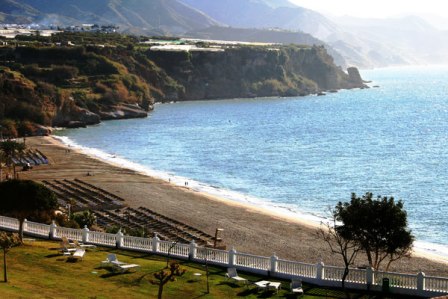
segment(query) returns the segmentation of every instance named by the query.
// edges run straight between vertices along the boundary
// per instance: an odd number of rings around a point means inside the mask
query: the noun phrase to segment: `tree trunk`
[[[163,289],[164,286],[162,282],[159,284],[158,295],[158,299],[162,299],[162,295]]]
[[[2,250],[4,251],[4,282],[7,282],[7,271],[6,256],[6,249]]]
[[[19,233],[20,243],[23,243],[23,232],[24,220],[26,219],[19,219]]]

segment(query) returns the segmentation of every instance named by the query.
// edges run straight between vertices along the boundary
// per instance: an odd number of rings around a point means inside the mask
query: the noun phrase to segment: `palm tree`
[[[12,140],[8,140],[0,142],[0,151],[4,157],[3,160],[4,158],[5,163],[9,170],[12,166],[13,168],[14,179],[16,176],[16,167],[15,163],[16,159],[22,155],[26,148],[26,147],[24,143],[20,143]]]

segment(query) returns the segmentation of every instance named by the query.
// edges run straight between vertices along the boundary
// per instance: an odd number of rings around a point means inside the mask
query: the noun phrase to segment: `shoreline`
[[[105,163],[118,167],[127,169],[138,172],[139,174],[161,180],[167,183],[173,187],[182,188],[183,191],[195,193],[215,201],[221,202],[224,204],[236,206],[243,208],[248,209],[274,217],[278,217],[288,221],[300,224],[312,228],[319,228],[321,222],[327,219],[298,211],[292,211],[285,208],[279,207],[268,201],[248,195],[241,194],[230,190],[225,190],[207,185],[204,185],[200,182],[159,171],[151,170],[146,167],[134,162],[129,161],[123,158],[120,158],[97,149],[93,149],[94,152],[87,152],[93,148],[87,148],[74,143],[67,143],[66,139],[59,136],[51,136],[51,138],[62,145],[74,149],[80,153],[91,157]],[[206,186],[210,189],[215,189],[215,192],[201,190],[199,185]],[[184,182],[188,182],[188,186],[184,186]],[[106,156],[112,157],[108,160]],[[242,200],[243,196],[247,201]],[[230,196],[231,192],[234,196]],[[102,152],[104,155],[98,153]]]
[[[87,170],[93,171],[94,175],[90,177],[82,177],[82,179],[96,184],[101,188],[105,188],[125,198],[127,204],[134,207],[143,206],[154,208],[167,216],[179,219],[209,233],[213,232],[216,227],[224,227],[223,238],[229,250],[234,246],[239,251],[259,255],[269,256],[275,253],[281,258],[308,263],[316,263],[321,260],[332,265],[338,265],[338,258],[331,254],[324,242],[316,237],[316,230],[320,225],[316,222],[300,218],[300,215],[289,216],[267,208],[223,198],[170,182],[124,166],[96,156],[89,155],[81,149],[63,144],[59,138],[53,137],[32,137],[30,141],[31,147],[36,147],[49,156],[52,165],[35,167],[53,168],[55,173],[44,175],[44,172],[34,175],[33,171],[26,173],[20,177],[39,180],[51,178],[67,178],[83,176]],[[448,270],[446,266],[448,259],[417,249],[410,260],[404,259],[393,264],[391,270],[398,272],[412,273],[422,270],[433,275],[448,276]],[[78,165],[73,165],[73,161],[63,161],[65,149],[73,150],[70,156],[76,155],[76,160],[88,160]],[[65,164],[62,170],[54,165],[59,163]],[[163,202],[148,199],[151,196],[163,200]],[[191,218],[184,210],[197,216]],[[76,170],[67,172],[67,167]],[[186,206],[179,209],[179,203]],[[362,259],[356,263],[362,265]],[[104,171],[109,169],[113,172]]]

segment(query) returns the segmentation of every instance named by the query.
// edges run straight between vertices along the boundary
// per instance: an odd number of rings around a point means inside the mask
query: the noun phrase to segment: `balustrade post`
[[[89,240],[88,236],[89,234],[89,228],[88,230],[87,226],[86,224],[82,231],[82,241],[83,243],[87,243]]]
[[[425,273],[423,272],[419,272],[417,275],[417,290],[421,292],[423,292],[425,289]]]
[[[229,257],[228,263],[229,267],[233,267],[235,265],[236,253],[237,253],[235,249],[234,248],[233,246],[232,248],[229,252],[228,258]]]
[[[24,219],[23,226],[23,232],[27,232],[28,226],[28,225],[27,221],[28,223],[27,219]]]
[[[52,239],[56,239],[57,225],[56,225],[54,220],[53,220],[50,226],[50,231],[49,238]]]
[[[122,247],[123,243],[123,238],[124,234],[121,231],[121,229],[117,232],[116,237],[116,246],[118,249]]]
[[[374,272],[372,268],[373,267],[367,267],[366,270],[366,279],[367,289],[369,290],[374,281]]]
[[[160,239],[158,237],[156,233],[155,233],[153,238],[152,241],[152,252],[155,253],[159,251],[159,243]]]
[[[324,264],[323,262],[319,262],[317,265],[316,270],[317,268],[316,279],[319,281],[317,282],[321,282],[323,280],[324,276],[325,273],[323,272],[325,271],[324,268]]]
[[[189,259],[191,260],[196,258],[197,252],[197,245],[193,239],[190,244],[189,251]]]
[[[277,266],[278,258],[274,252],[273,256],[271,256],[270,261],[270,270],[271,274],[277,272]]]

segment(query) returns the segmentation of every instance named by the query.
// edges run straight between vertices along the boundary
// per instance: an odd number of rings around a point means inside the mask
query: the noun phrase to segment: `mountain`
[[[297,6],[287,1],[247,0],[222,0],[218,1],[200,0],[181,0],[185,3],[202,11],[214,19],[220,22],[233,27],[248,28],[279,28],[296,31],[300,30],[310,34],[320,39],[333,32],[332,27],[338,27],[325,17],[317,12]]]
[[[156,30],[173,34],[220,24],[203,13],[177,0],[128,0],[124,1],[116,0],[66,0],[62,1],[46,0],[0,0],[0,11],[3,22],[14,23],[32,22],[41,24],[68,25],[77,25],[84,23],[114,24],[119,26],[124,30],[143,32]]]
[[[448,50],[448,32],[436,28],[422,18],[415,16],[406,16],[406,17],[382,19],[365,19],[349,17],[335,18],[334,21],[345,31],[357,36],[370,43],[370,47],[379,50],[378,45],[388,45],[398,55],[410,62],[416,64],[428,64],[448,63],[448,58],[446,54]],[[331,41],[328,42],[333,45]]]
[[[232,27],[265,29],[276,28],[297,32],[302,32],[307,33],[327,43],[330,47],[335,49],[345,60],[349,64],[367,68],[377,65],[398,64],[406,63],[406,61],[392,54],[391,51],[383,50],[387,47],[376,45],[376,48],[372,48],[370,43],[352,34],[347,33],[334,22],[321,14],[317,12],[304,8],[300,7],[289,2],[277,2],[277,5],[271,5],[262,0],[223,0],[219,1],[197,0],[181,0],[185,3],[202,11],[219,22],[227,24]]]
[[[279,1],[273,6],[272,1],[254,0],[223,0],[219,1],[197,0],[181,0],[185,3],[202,11],[218,21],[233,27],[266,29],[271,28],[305,32],[323,41],[332,48],[341,54],[347,63],[363,68],[397,65],[416,64],[448,63],[448,57],[446,53],[448,49],[448,33],[432,26],[428,21],[415,16],[384,19],[366,19],[347,17],[327,17],[317,12],[297,6],[287,1]]]

